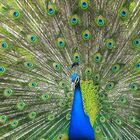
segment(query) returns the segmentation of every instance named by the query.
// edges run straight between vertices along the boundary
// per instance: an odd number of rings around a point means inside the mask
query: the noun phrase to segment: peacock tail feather
[[[77,72],[80,76],[81,82],[81,87],[85,113],[89,116],[92,125],[95,132],[96,140],[139,140],[140,138],[140,77],[140,0],[0,0],[0,140],[68,140],[68,133],[71,116],[71,112],[74,93],[71,87],[70,76],[73,72]],[[79,65],[73,68],[70,66],[76,61]]]

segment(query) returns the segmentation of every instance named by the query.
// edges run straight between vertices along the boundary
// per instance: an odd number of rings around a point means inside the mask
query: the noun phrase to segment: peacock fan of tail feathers
[[[77,131],[73,132],[75,129],[69,125],[75,121],[76,115],[70,112],[76,111],[77,116],[81,119],[85,116],[89,118],[90,125],[93,129],[95,140],[140,140],[140,0],[0,0],[0,140],[87,140],[93,140],[93,135],[91,139],[82,136],[79,132],[84,132],[85,136],[92,134],[85,128],[81,120],[79,127],[76,123],[73,125],[78,126]],[[76,73],[78,74],[78,78],[74,81],[75,87],[71,89],[73,79],[69,78]],[[76,94],[77,83],[80,83],[81,91]],[[77,106],[79,96],[82,100],[82,104]],[[84,112],[83,116],[78,115],[80,109]],[[73,106],[76,106],[75,110]]]

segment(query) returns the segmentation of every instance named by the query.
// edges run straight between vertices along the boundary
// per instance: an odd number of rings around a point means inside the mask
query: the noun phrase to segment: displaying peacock
[[[140,140],[140,47],[140,0],[0,0],[0,140]]]

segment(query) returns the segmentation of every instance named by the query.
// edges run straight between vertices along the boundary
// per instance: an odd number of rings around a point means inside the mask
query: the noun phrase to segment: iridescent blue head
[[[74,73],[71,75],[71,79],[72,85],[76,86],[80,81],[80,78],[78,74],[77,73]]]

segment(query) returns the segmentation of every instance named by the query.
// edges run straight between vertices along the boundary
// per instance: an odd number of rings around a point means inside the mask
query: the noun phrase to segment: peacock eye
[[[100,96],[101,100],[104,100],[105,98],[105,96],[103,92]]]
[[[14,12],[13,15],[13,16],[18,17],[19,15],[19,13],[18,12]]]
[[[5,97],[9,97],[13,94],[13,90],[8,88],[4,90],[4,95]]]
[[[121,119],[117,118],[116,118],[115,122],[119,125],[123,124],[122,123]]]
[[[100,122],[104,123],[106,120],[107,119],[103,116],[100,117]]]
[[[88,36],[87,32],[86,34],[85,32],[84,37],[87,38]]]
[[[140,47],[140,39],[136,39],[138,38],[132,40],[132,47],[135,48],[139,49]]]
[[[95,130],[97,132],[95,133],[100,133],[101,131],[101,129],[98,125]]]
[[[60,48],[64,48],[66,45],[65,39],[63,38],[58,38],[57,41],[57,46]]]
[[[33,81],[29,83],[29,87],[34,88],[38,86],[38,83]]]
[[[31,42],[36,42],[37,38],[35,35],[32,35],[30,39],[31,39]]]
[[[3,119],[1,120],[5,120],[5,116],[0,117]]]
[[[112,42],[110,42],[109,41],[108,46],[112,46]]]
[[[11,129],[12,127],[13,129],[17,127],[18,125],[18,121],[17,120],[13,120],[10,124],[11,125]]]
[[[72,18],[72,22],[74,23],[78,20],[76,18]]]
[[[48,10],[48,14],[50,15],[54,15],[55,14],[55,10],[51,8],[49,9]]]
[[[28,115],[29,119],[33,120],[34,119],[36,118],[37,113],[35,112],[30,112]]]
[[[12,15],[14,19],[18,19],[20,16],[20,12],[17,10],[13,11],[12,10]]]
[[[30,43],[36,43],[37,41],[37,36],[35,35],[28,35],[27,38]]]
[[[88,30],[86,30],[82,32],[82,39],[86,41],[90,40],[91,38],[91,32]]]
[[[139,44],[139,40],[134,40],[133,44],[134,42],[134,45],[138,45]]]
[[[101,27],[105,26],[106,22],[106,19],[102,16],[101,15],[95,19],[95,22],[97,26]]]
[[[108,39],[107,41],[106,39],[106,44],[105,45],[108,49],[112,49],[115,48],[115,44],[113,39]]]
[[[49,116],[46,118],[50,121],[53,121],[55,119],[55,115],[54,114],[50,114],[46,116]]]
[[[109,82],[106,86],[107,91],[108,90],[112,90],[113,89],[115,85],[114,82]]]
[[[57,104],[61,107],[63,107],[67,104],[66,103],[65,101],[60,99],[59,103]]]
[[[122,17],[125,17],[126,16],[126,12],[124,11],[122,11],[121,14]]]
[[[101,19],[99,19],[98,22],[99,25],[103,25],[104,23],[105,22]]]
[[[91,1],[89,0],[80,0],[79,3],[79,7],[83,10],[87,10],[89,7],[91,3]]]
[[[1,74],[5,73],[6,69],[4,68],[6,67],[0,66],[0,74]]]
[[[87,5],[86,1],[85,3],[84,1],[82,4],[83,7],[86,7]]]
[[[110,105],[107,105],[108,110],[109,109],[112,109],[112,105],[108,104]]]
[[[119,15],[121,19],[127,19],[128,15],[128,10],[125,8],[124,8],[119,11]]]
[[[73,73],[70,78],[71,78],[72,83],[73,82],[76,82],[77,78],[79,77],[77,73]]]
[[[115,73],[119,71],[120,69],[120,65],[118,64],[114,64],[116,65],[113,65],[111,69],[113,73]]]
[[[135,65],[136,68],[140,68],[140,63],[138,63],[136,64]]]
[[[31,62],[25,62],[24,65],[26,68],[32,68],[33,67],[33,63]]]
[[[52,8],[50,8],[49,10],[48,8],[48,13],[51,14],[54,12]]]
[[[54,70],[58,72],[60,72],[62,67],[61,64],[57,63],[53,63]]]
[[[87,10],[89,8],[90,2],[89,0],[80,0],[79,5],[79,7],[83,10]]]
[[[67,95],[68,98],[71,99],[73,98],[73,93],[72,92],[68,92]]]
[[[4,49],[6,49],[8,46],[7,41],[6,43],[5,41],[1,43],[1,47]]]
[[[133,66],[135,71],[139,72],[140,70],[140,60],[139,60],[135,62]]]
[[[108,48],[112,48],[113,45],[112,42],[108,42],[107,46]]]
[[[93,57],[93,61],[96,63],[100,63],[102,60],[102,55],[100,53],[96,53]]]
[[[120,104],[125,104],[127,102],[126,97],[122,96],[120,96],[119,99]]]
[[[135,123],[136,121],[136,120],[135,116],[130,116],[129,115],[128,120],[130,123]]]
[[[7,120],[7,116],[3,115],[1,116],[0,117],[0,123],[5,124]]]
[[[56,14],[57,10],[55,5],[54,4],[50,4],[49,3],[47,12],[49,16],[52,16]]]
[[[99,95],[103,100],[105,98],[106,92],[105,91],[101,91],[100,93],[99,91]]]
[[[113,46],[112,42],[110,42],[106,45],[108,49],[112,49],[113,47]]]
[[[48,93],[44,93],[45,94],[42,94],[41,98],[45,103],[49,98],[49,97]]]
[[[94,75],[93,78],[95,81],[96,82],[98,82],[99,81],[101,76],[100,77],[100,73],[99,75],[98,73]]]
[[[65,87],[66,89],[66,82],[62,81],[59,83],[59,86],[64,89]]]
[[[99,56],[96,56],[95,60],[96,58],[97,62],[99,60]]]
[[[100,78],[97,76],[95,76],[95,79],[98,80]]]
[[[138,84],[136,83],[131,83],[129,86],[130,90],[133,91],[137,91],[138,89]]]
[[[24,101],[19,101],[21,102],[18,102],[16,106],[19,111],[20,109],[20,111],[24,109],[26,105]]]
[[[62,41],[60,41],[59,44],[60,46],[64,46],[64,42]]]
[[[74,62],[80,62],[81,61],[80,54],[79,53],[75,53],[74,56]]]
[[[91,76],[92,74],[92,69],[91,68],[87,68],[85,71],[85,73],[87,76]]]
[[[79,24],[80,20],[78,16],[76,15],[74,15],[70,17],[70,25],[74,26],[78,24]]]
[[[58,140],[62,140],[63,136],[63,134],[60,134],[57,139]]]

